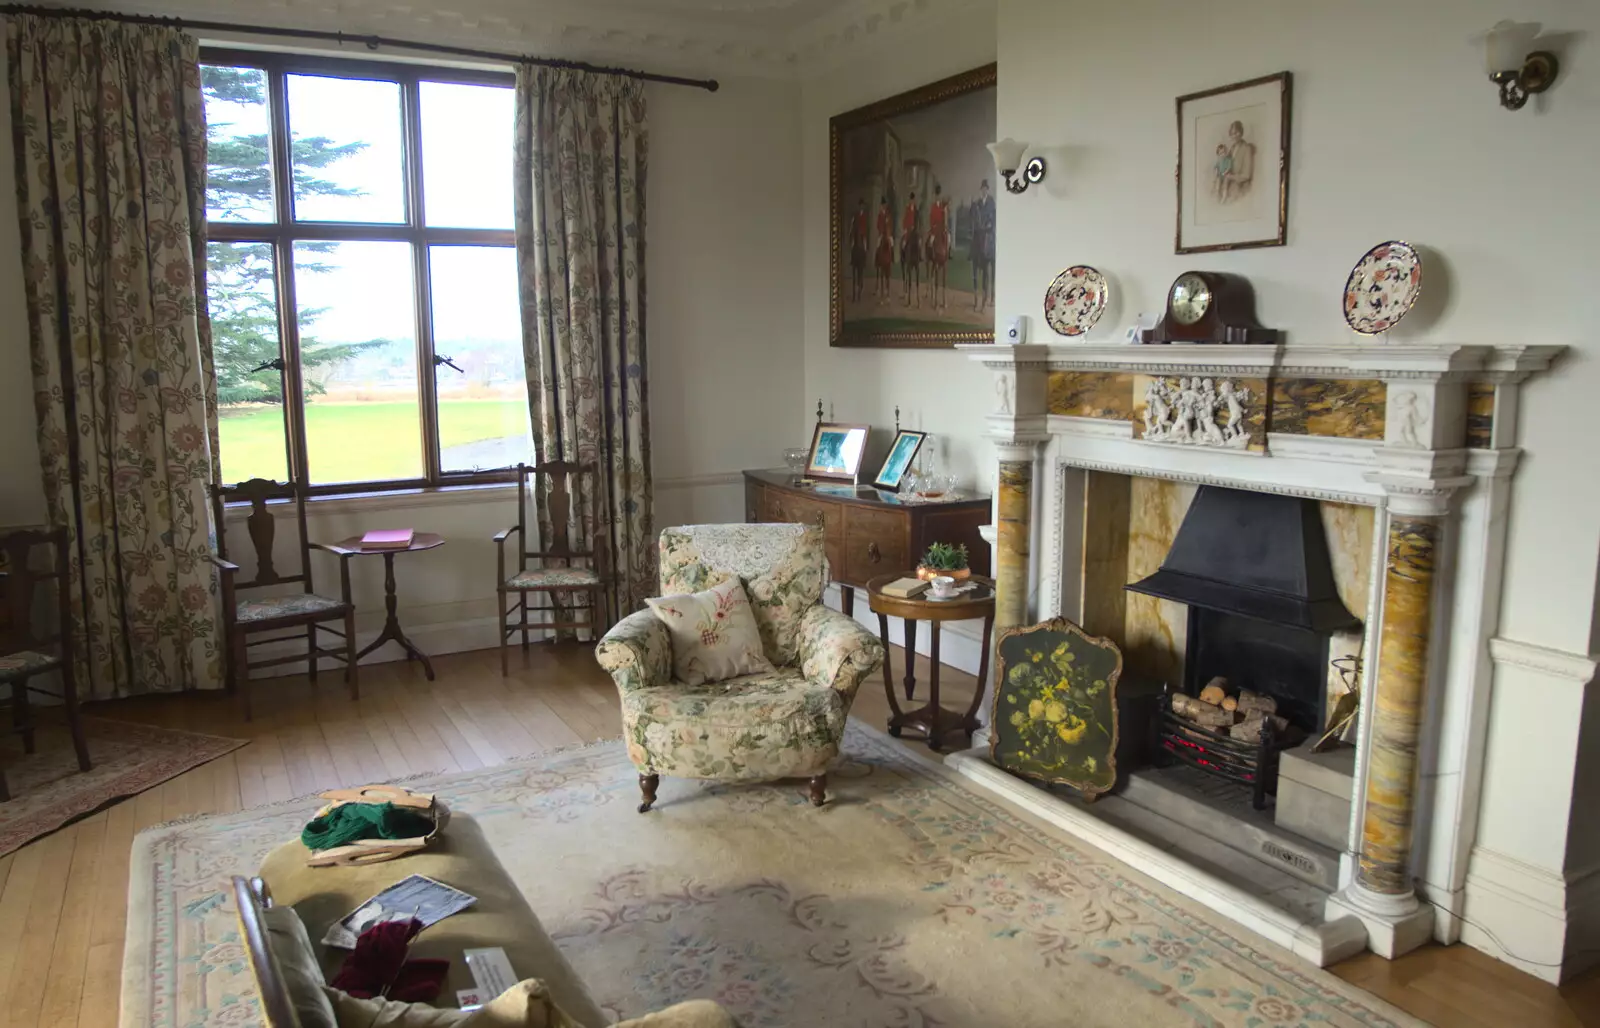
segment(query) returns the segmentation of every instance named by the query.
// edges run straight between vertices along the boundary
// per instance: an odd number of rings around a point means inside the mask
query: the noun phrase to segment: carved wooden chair
[[[6,617],[6,628],[0,636],[0,687],[10,685],[13,732],[22,735],[25,754],[35,753],[35,730],[29,698],[30,691],[61,698],[80,770],[89,771],[91,763],[79,714],[72,654],[72,591],[70,587],[68,540],[65,527],[12,529],[0,534],[0,590]],[[39,587],[47,583],[55,589],[55,625],[47,628],[36,619]],[[34,684],[35,676],[59,670],[60,692]],[[0,770],[0,802],[11,799],[4,775]]]
[[[248,680],[250,670],[305,660],[311,681],[317,681],[318,661],[324,657],[343,662],[352,700],[359,698],[353,607],[348,559],[355,554],[308,541],[304,491],[296,482],[282,483],[258,478],[211,489],[215,523],[219,527],[217,553],[212,559],[221,571],[222,604],[228,656],[228,686],[242,695],[246,720],[252,719]],[[228,561],[223,519],[224,504],[234,501],[248,502],[251,508],[245,524],[256,556],[256,576],[248,582],[235,581],[240,566]],[[291,574],[280,574],[273,559],[277,520],[268,508],[269,501],[289,501],[294,504],[298,543],[299,569]],[[314,592],[310,555],[314,548],[339,557],[340,593],[336,598]],[[301,627],[305,629],[306,653],[250,661],[249,648],[293,639]],[[303,592],[244,598],[237,595],[242,591],[302,582]],[[339,637],[343,644],[336,649],[319,646],[318,631]],[[285,630],[290,631],[257,640],[250,636]],[[327,623],[343,620],[342,632]]]
[[[594,641],[609,627],[607,592],[607,551],[599,511],[597,464],[550,461],[534,466],[519,464],[515,472],[518,485],[518,524],[496,534],[502,675],[509,674],[508,651],[510,638],[520,631],[523,650],[529,646],[529,631],[587,628]],[[541,549],[530,549],[529,542],[538,529],[528,521],[529,486],[545,493],[551,526],[549,538],[540,540]],[[589,528],[590,537],[573,542],[570,529],[575,493],[586,509],[577,522]],[[508,574],[505,544],[512,533],[518,536],[516,573]],[[530,612],[544,612],[546,620],[529,621]],[[546,605],[529,606],[534,596],[546,597]]]

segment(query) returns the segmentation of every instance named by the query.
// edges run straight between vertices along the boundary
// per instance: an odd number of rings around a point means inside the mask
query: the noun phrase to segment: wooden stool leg
[[[639,813],[644,813],[651,809],[656,799],[659,783],[659,774],[639,774],[639,783],[643,799],[637,809]]]
[[[827,774],[823,773],[810,778],[808,783],[810,802],[817,807],[822,807],[826,801]]]

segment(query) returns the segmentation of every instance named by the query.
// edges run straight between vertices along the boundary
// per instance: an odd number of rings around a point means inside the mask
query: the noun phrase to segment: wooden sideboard
[[[979,527],[991,522],[991,503],[987,496],[944,502],[908,502],[868,486],[851,486],[831,483],[797,484],[786,470],[748,470],[744,473],[746,494],[746,522],[788,522],[820,525],[824,530],[826,550],[833,581],[852,588],[841,590],[841,601],[847,615],[853,611],[854,588],[863,588],[874,576],[912,570],[932,542],[966,545],[972,572],[982,575],[991,574],[990,546],[979,534]]]

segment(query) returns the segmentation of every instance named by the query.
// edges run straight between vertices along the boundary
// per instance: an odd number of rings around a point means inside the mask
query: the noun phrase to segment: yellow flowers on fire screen
[[[1121,651],[1110,640],[1089,636],[1063,617],[1035,625],[1009,629],[998,643],[998,664],[991,722],[991,756],[1000,767],[1028,777],[1074,786],[1090,797],[1111,789],[1116,783],[1115,757],[1118,735],[1115,692],[1122,665]]]

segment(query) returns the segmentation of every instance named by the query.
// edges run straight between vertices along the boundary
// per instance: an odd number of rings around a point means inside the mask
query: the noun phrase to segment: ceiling
[[[104,9],[253,24],[375,34],[500,51],[523,52],[635,66],[680,74],[720,76],[794,77],[883,41],[902,26],[930,21],[943,13],[991,4],[994,0],[90,0],[90,5]]]

